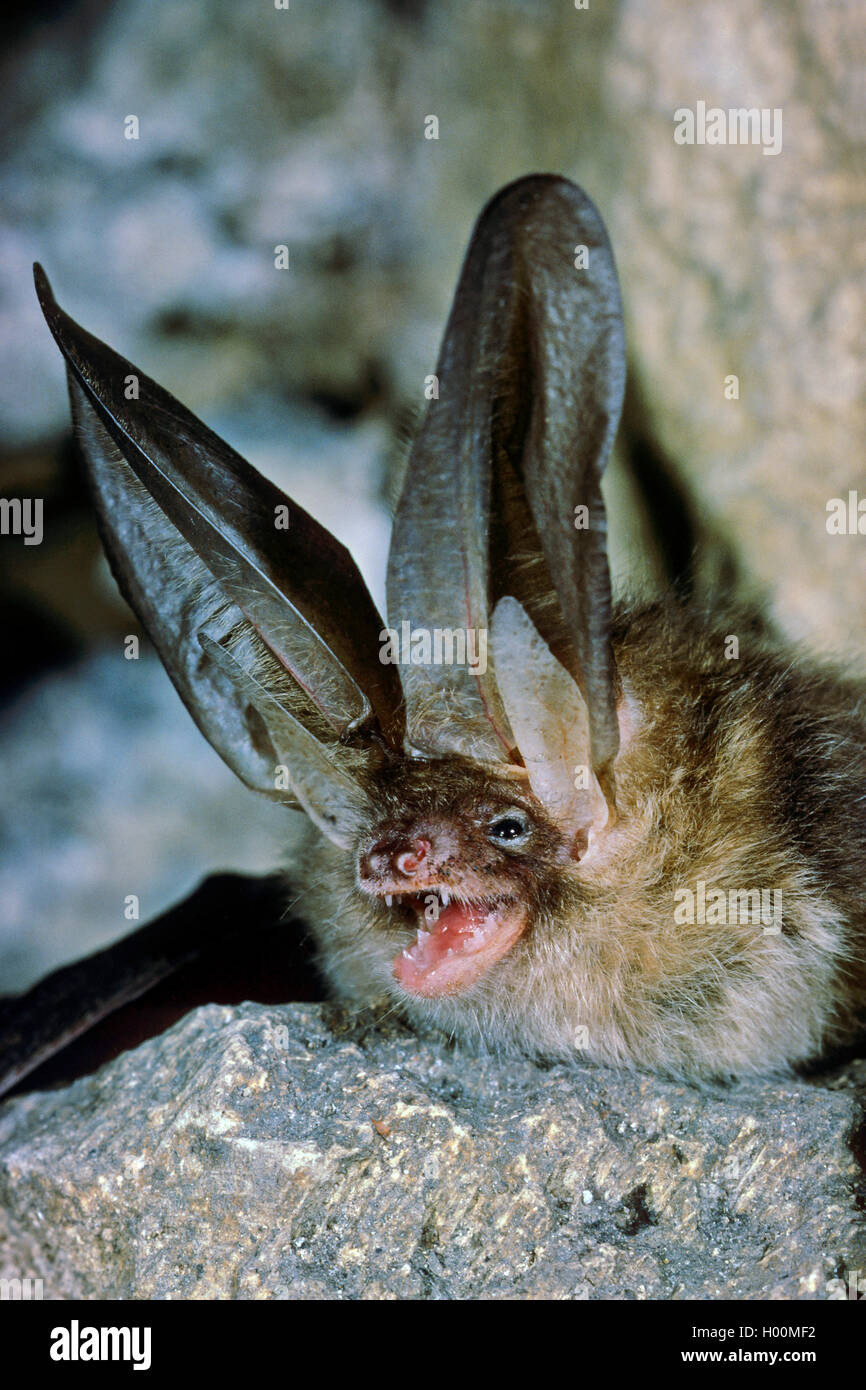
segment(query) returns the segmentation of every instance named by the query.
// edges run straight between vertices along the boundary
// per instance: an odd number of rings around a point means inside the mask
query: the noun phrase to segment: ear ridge
[[[205,656],[226,675],[232,686],[259,715],[273,750],[272,785],[276,766],[285,766],[291,788],[299,803],[322,832],[341,848],[351,848],[356,834],[365,823],[366,800],[359,785],[340,763],[281,703],[278,698],[239,661],[237,653],[222,644],[215,635],[221,625],[199,631],[198,639]],[[243,615],[237,610],[238,621]]]
[[[74,409],[81,423],[92,412],[103,430],[96,438],[103,455],[87,458],[96,491],[106,483],[106,434],[120,451],[127,469],[141,484],[255,629],[339,735],[371,722],[374,709],[384,730],[393,731],[402,699],[396,674],[376,660],[381,620],[349,552],[310,516],[290,500],[160,386],[69,318],[56,304],[43,271],[35,267],[35,279],[43,313],[67,363]],[[114,557],[116,575],[125,571],[122,545]],[[278,530],[275,516],[284,508],[288,527]],[[133,399],[127,398],[125,383],[135,382]]]
[[[611,590],[607,553],[607,525],[601,482],[620,419],[626,375],[623,317],[616,266],[602,218],[588,194],[569,181],[552,175],[511,185],[510,195],[515,201],[515,275],[527,288],[525,299],[524,369],[536,382],[524,435],[511,446],[520,450],[516,465],[568,634],[574,672],[589,716],[592,766],[609,802],[613,803],[613,763],[620,743],[616,708],[616,672],[610,640]],[[576,265],[578,250],[587,264]]]
[[[532,175],[510,184],[489,201],[478,220],[466,254],[437,365],[438,396],[431,401],[411,454],[395,521],[388,571],[389,620],[433,621],[444,628],[486,627],[495,601],[515,585],[557,648],[573,652],[573,669],[588,709],[593,770],[613,801],[612,765],[618,748],[615,671],[610,640],[611,603],[601,478],[618,424],[625,374],[622,316],[615,265],[602,220],[588,195],[568,180],[554,175]],[[510,730],[494,671],[503,664],[494,660],[482,679],[470,672],[402,669],[409,738],[443,753],[471,749],[495,762],[509,759]],[[450,737],[430,728],[425,715],[433,692],[447,692],[460,712]],[[561,641],[541,595],[555,591],[564,634]]]
[[[599,829],[608,821],[608,810],[602,790],[591,768],[589,712],[577,684],[552,653],[520,603],[509,595],[497,602],[491,625],[491,640],[497,662],[499,688],[532,789],[548,813],[570,838],[591,827]]]
[[[381,620],[348,551],[154,382],[67,317],[56,305],[44,274],[37,269],[36,282],[45,316],[66,361],[73,420],[86,462],[103,543],[116,581],[150,636],[179,694],[208,741],[249,787],[286,803],[295,795],[321,829],[342,844],[358,822],[363,795],[348,769],[378,756],[368,744],[350,751],[341,746],[377,717],[387,738],[399,733],[401,696],[397,675],[377,661]],[[287,507],[289,530],[277,532],[275,507]],[[276,766],[286,765],[288,789],[276,786]],[[124,382],[136,382],[134,401],[125,401]],[[207,633],[215,646],[203,647],[200,633]]]
[[[243,712],[223,671],[202,671],[201,652],[193,638],[194,626],[203,613],[213,617],[227,606],[217,582],[139,482],[94,411],[89,409],[76,378],[69,378],[70,397],[75,431],[86,453],[95,484],[93,494],[100,536],[113,574],[122,593],[150,637],[174,685],[202,733],[238,777],[253,790],[274,796],[273,767],[252,746]]]

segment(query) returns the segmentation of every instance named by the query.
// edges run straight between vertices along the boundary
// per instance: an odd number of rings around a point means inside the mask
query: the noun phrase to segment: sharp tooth
[[[389,907],[391,907],[393,902],[393,898],[391,894],[387,894],[385,898],[386,904]]]
[[[431,933],[427,932],[422,929],[418,931],[418,941],[422,944],[426,942],[430,937]]]
[[[450,903],[450,892],[446,889],[442,889],[440,892],[441,902],[443,907],[447,907]]]

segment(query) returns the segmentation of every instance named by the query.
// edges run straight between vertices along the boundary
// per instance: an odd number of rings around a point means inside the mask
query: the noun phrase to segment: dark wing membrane
[[[605,515],[599,484],[618,424],[625,378],[621,305],[613,258],[600,216],[584,192],[563,178],[537,174],[502,189],[482,213],[468,250],[437,367],[440,399],[432,401],[410,459],[396,520],[388,584],[390,622],[408,618],[414,625],[486,627],[496,600],[507,593],[517,596],[552,649],[574,675],[589,707],[593,765],[603,783],[618,746]],[[481,747],[490,758],[504,757],[513,738],[497,692],[493,664],[483,676],[450,668],[402,667],[410,742],[439,751]],[[433,718],[431,693],[447,692],[456,711],[457,740]],[[588,527],[575,528],[575,507],[587,507]]]
[[[277,927],[285,929],[287,913],[285,876],[280,874],[258,879],[234,874],[221,874],[207,879],[190,897],[153,921],[94,955],[57,969],[21,996],[0,999],[0,1097],[98,1023],[194,961],[230,948],[236,955]],[[71,1081],[80,1070],[68,1075],[39,1077],[39,1086]],[[93,1070],[93,1051],[88,1049],[84,1062],[84,1072]],[[102,1056],[106,1057],[106,1041],[102,1038]]]

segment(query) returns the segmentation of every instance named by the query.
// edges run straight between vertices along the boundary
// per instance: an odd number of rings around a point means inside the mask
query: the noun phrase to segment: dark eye
[[[514,809],[496,816],[488,825],[488,838],[493,842],[503,847],[520,848],[527,842],[530,836],[532,827],[529,817],[522,810]]]

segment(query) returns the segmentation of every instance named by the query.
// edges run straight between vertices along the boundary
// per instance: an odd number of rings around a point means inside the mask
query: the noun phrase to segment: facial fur
[[[619,611],[614,628],[615,653],[623,681],[633,694],[633,727],[616,763],[618,820],[578,859],[524,784],[455,759],[399,764],[383,771],[370,790],[377,814],[350,855],[317,838],[307,861],[306,913],[319,941],[323,969],[337,992],[359,1004],[389,1002],[410,1019],[502,1051],[576,1055],[698,1078],[773,1070],[813,1056],[829,1043],[849,1037],[866,1003],[860,875],[866,860],[866,828],[852,812],[852,788],[866,782],[864,720],[844,680],[793,664],[754,638],[744,639],[740,660],[725,660],[724,634],[700,613],[672,602]],[[524,921],[505,949],[450,987],[425,997],[411,971],[400,968],[435,889],[458,902],[495,902]],[[702,884],[727,894],[756,889],[779,895],[781,921],[676,921],[676,891]],[[510,852],[489,842],[490,819],[514,806],[531,818],[527,843]],[[411,851],[414,840],[431,846],[417,862]],[[399,870],[393,858],[408,850]]]

